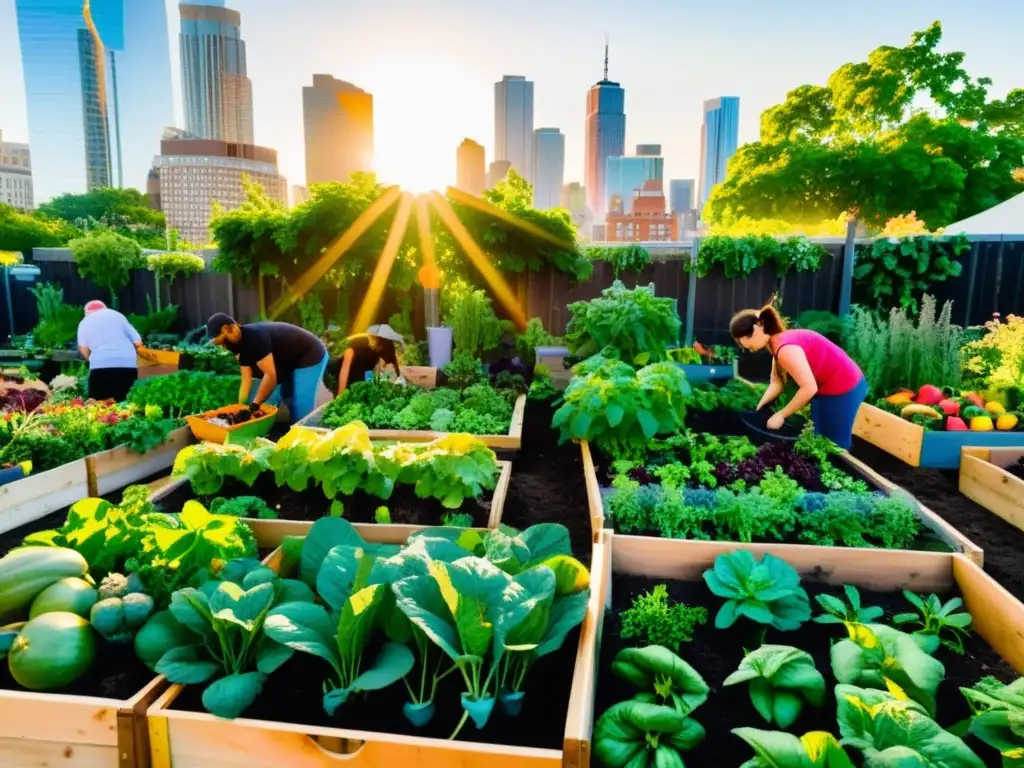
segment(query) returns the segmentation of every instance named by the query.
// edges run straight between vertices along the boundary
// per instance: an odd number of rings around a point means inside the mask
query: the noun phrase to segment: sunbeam
[[[414,199],[411,193],[403,192],[396,212],[390,227],[383,251],[376,264],[372,278],[351,330],[355,333],[362,333],[374,320],[383,298],[389,276],[407,230]]]

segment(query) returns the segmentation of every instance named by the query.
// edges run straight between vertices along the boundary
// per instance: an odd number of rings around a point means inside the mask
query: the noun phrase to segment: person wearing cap
[[[294,423],[314,411],[318,391],[328,360],[327,349],[319,338],[301,327],[281,322],[262,322],[240,325],[227,314],[217,313],[208,320],[207,331],[212,342],[229,350],[237,356],[241,374],[239,403],[249,403],[252,410],[257,411],[265,403],[273,404],[284,399]],[[255,380],[259,381],[254,395],[252,391]]]
[[[349,344],[343,356],[339,376],[338,395],[342,393],[350,383],[365,380],[368,374],[374,371],[378,364],[391,365],[399,379],[402,377],[396,346],[404,344],[403,337],[386,324],[369,326],[365,333],[357,334],[348,339]]]
[[[85,316],[77,328],[77,342],[80,353],[89,364],[88,395],[91,399],[123,401],[134,383],[138,378],[138,356],[144,349],[140,335],[123,314],[107,307],[102,301],[92,300],[85,305]]]

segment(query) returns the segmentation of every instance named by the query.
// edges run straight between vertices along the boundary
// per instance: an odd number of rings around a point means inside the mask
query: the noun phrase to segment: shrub
[[[131,271],[145,266],[141,247],[134,240],[111,231],[103,230],[95,230],[82,237],[70,241],[69,245],[74,255],[79,276],[110,292],[112,305],[117,307],[117,293],[129,284]]]

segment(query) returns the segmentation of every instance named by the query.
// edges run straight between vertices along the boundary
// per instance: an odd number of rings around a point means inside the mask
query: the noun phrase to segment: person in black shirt
[[[293,422],[302,419],[315,408],[317,394],[328,360],[328,353],[321,340],[305,329],[290,324],[277,322],[262,322],[240,325],[225,313],[216,313],[207,322],[207,331],[213,343],[220,345],[237,355],[241,372],[239,403],[249,402],[252,409],[257,410],[262,404],[271,400],[283,399],[287,404]],[[256,394],[252,395],[253,378],[259,378]]]
[[[349,338],[349,345],[344,354],[339,375],[338,395],[344,391],[350,383],[364,380],[367,373],[372,372],[380,362],[393,367],[398,378],[402,376],[399,364],[396,346],[403,343],[403,337],[386,324],[369,326],[366,332]]]

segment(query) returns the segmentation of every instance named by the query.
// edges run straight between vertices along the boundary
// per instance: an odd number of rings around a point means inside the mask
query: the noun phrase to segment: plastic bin
[[[226,427],[211,423],[208,419],[218,416],[232,414],[249,409],[247,405],[234,404],[199,415],[187,416],[186,421],[196,439],[198,440],[223,444],[228,442],[237,443],[265,436],[272,428],[278,411],[276,407],[263,404],[264,415],[243,423]]]

